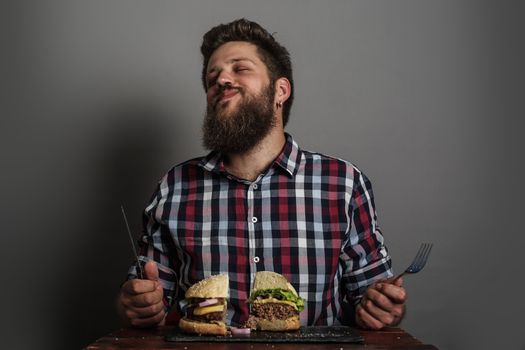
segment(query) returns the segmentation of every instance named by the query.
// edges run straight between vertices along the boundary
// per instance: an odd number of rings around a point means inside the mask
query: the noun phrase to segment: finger
[[[399,323],[404,316],[406,307],[405,308],[405,304],[397,304],[391,311],[391,315],[395,317],[394,318],[393,324]]]
[[[390,298],[377,289],[375,288],[370,288],[368,289],[366,295],[366,299],[362,301],[364,302],[367,300],[369,300],[373,302],[374,305],[378,307],[385,311],[389,312],[394,308],[394,304],[390,299]]]
[[[137,318],[148,318],[156,315],[160,312],[164,310],[164,302],[160,302],[155,304],[144,307],[138,307],[130,306],[125,309],[125,314],[127,318],[131,320]]]
[[[164,310],[162,310],[162,311],[155,315],[150,317],[144,318],[135,318],[131,320],[130,321],[131,325],[135,326],[136,327],[150,327],[158,325],[164,318],[166,314]]]
[[[145,275],[146,279],[154,281],[157,281],[159,278],[158,268],[156,263],[155,262],[150,260],[144,265]]]
[[[403,287],[399,286],[389,283],[379,283],[375,285],[375,289],[390,299],[395,303],[403,303],[406,301],[407,295],[406,296],[406,291]]]
[[[156,304],[162,302],[163,296],[163,290],[159,285],[159,288],[152,292],[145,293],[129,296],[128,301],[129,299],[128,305],[136,307],[145,307]]]
[[[356,310],[361,324],[366,328],[369,328],[374,330],[378,330],[384,327],[384,324],[380,321],[373,317],[363,306],[364,305],[358,305]]]
[[[386,311],[374,304],[375,303],[371,300],[366,300],[362,306],[368,314],[378,321],[382,323],[384,325],[389,325],[393,323],[395,318],[390,312]]]
[[[150,292],[153,292],[159,288],[160,284],[158,281],[154,281],[137,279],[133,279],[125,282],[121,289],[125,294],[132,295],[137,295]]]

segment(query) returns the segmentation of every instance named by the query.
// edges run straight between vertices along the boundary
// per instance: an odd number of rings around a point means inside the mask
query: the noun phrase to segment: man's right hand
[[[122,286],[117,301],[117,311],[126,324],[137,327],[150,327],[163,324],[166,314],[163,299],[163,289],[158,279],[158,269],[156,263],[152,261],[148,261],[144,266],[144,270],[146,279],[134,279],[126,281]]]

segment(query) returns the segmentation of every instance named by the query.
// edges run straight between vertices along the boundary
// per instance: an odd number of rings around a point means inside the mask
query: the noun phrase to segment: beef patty
[[[262,304],[258,303],[252,303],[251,308],[251,312],[254,316],[265,319],[280,319],[284,320],[290,317],[298,315],[299,313],[295,308],[289,305],[277,303],[266,303]]]

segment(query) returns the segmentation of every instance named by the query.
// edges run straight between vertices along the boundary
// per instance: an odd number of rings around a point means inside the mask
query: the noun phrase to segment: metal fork
[[[418,252],[412,262],[405,270],[405,271],[400,274],[393,279],[392,283],[394,282],[402,276],[406,274],[413,274],[421,271],[424,267],[428,259],[431,250],[433,245],[432,243],[423,243],[420,247]]]

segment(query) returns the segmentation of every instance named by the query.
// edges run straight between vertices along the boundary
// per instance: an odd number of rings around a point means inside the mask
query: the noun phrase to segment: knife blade
[[[123,205],[121,205],[121,209],[123,217],[127,230],[129,238],[131,242],[133,253],[136,259],[137,268],[139,272],[140,279],[144,279],[142,271],[136,248],[133,238],[125,212]]]

